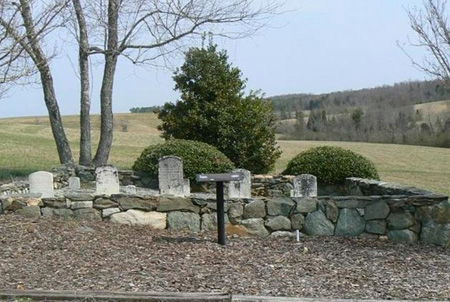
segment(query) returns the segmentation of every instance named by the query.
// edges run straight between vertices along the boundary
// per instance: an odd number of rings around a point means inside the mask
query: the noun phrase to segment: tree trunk
[[[118,13],[121,0],[109,0],[108,5],[108,38],[107,49],[105,53],[105,64],[102,84],[100,96],[101,106],[101,129],[99,145],[94,160],[94,164],[97,166],[107,164],[113,140],[113,123],[112,100],[114,78],[119,54],[118,47]]]
[[[73,159],[71,149],[67,138],[64,129],[54,88],[54,83],[48,63],[47,59],[39,44],[39,40],[34,31],[34,25],[31,12],[30,5],[28,0],[20,0],[21,14],[24,21],[24,25],[26,30],[28,42],[31,48],[30,51],[35,64],[39,71],[43,89],[45,102],[48,112],[53,136],[57,147],[57,150],[61,164],[69,164],[73,163]]]
[[[92,145],[91,136],[90,113],[90,98],[89,63],[88,59],[89,45],[86,23],[81,5],[79,0],[72,0],[77,19],[79,30],[79,57],[80,79],[80,154],[79,163],[82,165],[92,165],[91,143]]]

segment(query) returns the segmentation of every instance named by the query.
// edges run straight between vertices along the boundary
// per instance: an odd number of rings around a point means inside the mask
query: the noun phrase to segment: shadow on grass
[[[34,172],[35,172],[35,170],[29,169],[12,169],[0,168],[0,181],[11,180],[13,180],[17,178],[25,178],[30,174]]]

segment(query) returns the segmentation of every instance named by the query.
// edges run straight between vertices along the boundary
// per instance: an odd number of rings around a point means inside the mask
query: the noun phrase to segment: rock
[[[366,232],[374,234],[384,235],[386,232],[386,221],[384,220],[371,220],[366,222],[366,229],[365,227]]]
[[[243,217],[244,219],[255,218],[264,218],[266,215],[265,204],[263,200],[254,200],[247,204],[245,205],[244,210]]]
[[[12,202],[4,208],[4,210],[9,211],[14,211],[14,212],[24,208],[27,207],[27,203],[21,200],[12,200]]]
[[[385,201],[380,200],[373,203],[367,206],[365,210],[365,220],[369,220],[386,219],[386,218],[389,214],[389,207]]]
[[[102,216],[103,218],[111,216],[113,214],[119,213],[121,212],[120,208],[116,207],[117,208],[107,208],[102,210]]]
[[[400,230],[407,229],[415,224],[416,222],[414,218],[410,212],[404,210],[400,212],[391,212],[387,219],[388,223],[388,228],[391,230]]]
[[[51,216],[58,217],[64,217],[62,218],[72,217],[74,216],[74,212],[72,210],[64,208],[55,208],[45,207],[41,209],[42,215],[42,216],[47,217]]]
[[[334,223],[336,223],[338,218],[339,212],[339,210],[335,202],[331,200],[326,205],[326,217]]]
[[[133,225],[142,225],[149,226],[154,229],[165,229],[167,224],[167,214],[158,212],[145,212],[143,211],[130,209],[129,211],[113,214],[109,218],[111,222],[122,224]]]
[[[440,203],[433,207],[431,212],[431,216],[436,223],[441,224],[445,224],[450,223],[450,202],[447,200]]]
[[[350,196],[352,197],[333,198],[338,208],[364,208],[373,202],[373,200],[368,197],[364,197]]]
[[[242,218],[244,212],[244,208],[242,204],[240,203],[232,203],[229,208],[228,215],[230,221],[234,224],[238,224]]]
[[[208,201],[206,205],[206,208],[216,211],[217,211],[217,201],[215,200],[213,201]],[[225,199],[224,206],[224,211],[227,212],[228,212],[229,208],[231,202],[229,202],[226,200]]]
[[[279,239],[288,240],[292,240],[296,238],[296,234],[292,232],[286,231],[277,231],[270,234],[270,237]]]
[[[306,197],[300,197],[298,198],[292,198],[296,203],[296,212],[305,214],[313,212],[317,210],[317,205],[318,201],[316,198]]]
[[[26,198],[24,198],[25,203],[26,201],[27,206],[39,206],[39,207],[44,205],[41,199],[40,198],[36,198],[28,197]]]
[[[161,196],[158,208],[157,207],[158,212],[184,211],[188,211],[190,212],[197,213],[197,215],[200,211],[200,208],[192,203],[192,202],[189,198],[177,197]]]
[[[423,207],[419,207],[416,209],[415,218],[417,221],[424,222],[432,221],[433,219],[431,215],[433,207],[431,206],[421,206]]]
[[[157,209],[158,205],[158,197],[154,196],[145,199],[140,197],[134,196],[119,195],[117,194],[118,195],[113,195],[111,196],[111,200],[117,202],[122,210],[136,209],[148,211],[154,211]]]
[[[207,199],[201,198],[195,197],[197,198],[191,198],[191,199],[193,203],[194,204],[201,207],[206,206],[208,202],[207,203]]]
[[[275,199],[271,199],[267,201],[267,214],[273,216],[282,216],[289,217],[295,205],[291,198],[277,198]]]
[[[229,236],[238,236],[247,237],[251,236],[251,235],[245,227],[240,225],[227,224],[225,227],[226,227],[226,234]]]
[[[44,204],[46,207],[59,208],[67,208],[67,202],[65,198],[43,198],[42,200]]]
[[[309,213],[306,217],[304,228],[304,230],[307,235],[320,236],[320,235],[331,236],[334,234],[334,225],[331,221],[326,218],[325,214],[321,211],[314,211],[316,212]]]
[[[255,235],[263,237],[263,236],[267,236],[269,235],[269,231],[264,227],[264,220],[261,218],[249,218],[251,219],[246,219],[241,221],[241,226],[242,226],[246,229],[249,234]]]
[[[93,201],[75,201],[77,202],[72,202],[70,208],[74,210],[77,209],[88,208],[92,208],[93,206]]]
[[[287,217],[283,216],[277,216],[275,217],[269,217],[267,221],[265,222],[265,226],[271,230],[274,231],[286,230],[290,230],[291,228],[291,222]]]
[[[200,217],[198,214],[191,212],[187,212],[173,211],[175,212],[170,212],[169,211],[167,221],[168,219],[168,228],[174,230],[182,230],[186,229],[193,232],[197,232],[200,231]]]
[[[365,227],[365,221],[363,217],[361,217],[357,210],[349,208],[345,208],[340,210],[338,220],[336,226],[335,235],[339,236],[352,237],[360,235],[364,231]]]
[[[78,218],[89,220],[101,220],[101,215],[100,211],[93,208],[83,208],[79,209],[75,209],[74,212],[74,216]]]
[[[302,213],[301,215],[300,213],[298,214],[296,214],[292,215],[291,220],[291,226],[293,230],[301,230],[303,227],[305,223],[305,218]]]
[[[202,215],[201,228],[204,231],[210,231],[217,230],[217,213],[215,212],[213,213],[206,213]],[[225,217],[225,224],[229,224],[230,221],[229,220],[226,214]]]
[[[365,209],[363,208],[356,208],[356,209],[359,214],[359,215],[363,217],[365,214]]]
[[[104,209],[118,207],[119,205],[118,203],[107,198],[98,198],[94,200],[93,207],[97,209]]]
[[[28,206],[26,207],[25,207],[16,211],[17,214],[29,217],[40,217],[41,215],[41,211],[39,206]]]
[[[67,192],[66,194],[65,192],[65,197],[71,200],[72,201],[93,201],[94,199],[94,195],[89,193],[73,192]]]
[[[418,238],[418,235],[414,232],[410,230],[389,230],[388,235],[389,241],[397,242],[401,242],[412,243],[417,242]]]
[[[440,225],[432,221],[423,222],[420,237],[420,241],[427,244],[431,244],[448,247],[450,243],[450,224]]]

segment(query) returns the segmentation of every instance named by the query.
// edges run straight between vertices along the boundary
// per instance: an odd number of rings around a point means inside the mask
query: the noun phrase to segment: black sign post
[[[224,182],[235,181],[241,181],[245,176],[241,173],[222,173],[220,174],[197,174],[196,177],[197,182],[216,182],[216,192],[217,214],[218,243],[222,245],[226,245],[225,226],[224,188]]]

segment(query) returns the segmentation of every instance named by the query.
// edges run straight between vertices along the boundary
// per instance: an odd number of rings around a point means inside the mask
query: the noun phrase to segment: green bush
[[[192,181],[195,180],[196,174],[203,173],[221,173],[228,172],[234,169],[233,163],[222,153],[212,146],[205,143],[195,141],[176,139],[172,139],[163,143],[149,146],[142,152],[140,156],[135,162],[133,166],[134,170],[139,171],[148,172],[150,176],[157,178],[158,174],[158,162],[160,157],[172,155],[179,157],[183,160],[183,164],[184,176]]]
[[[345,179],[349,177],[355,177],[375,179],[380,179],[374,164],[364,157],[351,151],[339,147],[325,146],[319,146],[300,153],[291,160],[288,164],[286,170],[281,173],[288,175],[311,174],[317,177],[318,183],[327,184],[340,184],[344,183]]]

